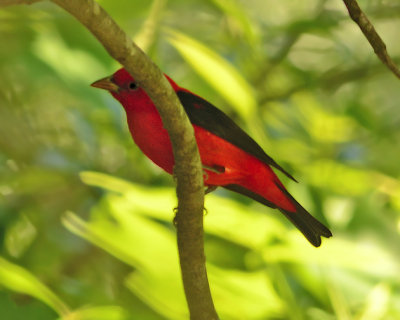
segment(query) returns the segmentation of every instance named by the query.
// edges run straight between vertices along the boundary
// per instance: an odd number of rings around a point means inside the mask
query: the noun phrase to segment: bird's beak
[[[111,92],[118,92],[119,88],[112,80],[111,76],[109,76],[96,81],[91,84],[92,87],[98,88],[110,91]]]

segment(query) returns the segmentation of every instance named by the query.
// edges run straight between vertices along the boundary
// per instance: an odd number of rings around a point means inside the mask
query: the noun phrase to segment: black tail
[[[279,187],[282,191],[292,202],[296,207],[296,212],[292,212],[279,208],[275,205],[259,195],[239,185],[225,185],[224,188],[228,189],[246,196],[252,199],[272,208],[276,208],[280,210],[285,216],[288,220],[292,222],[303,234],[307,239],[313,246],[318,247],[321,245],[321,236],[328,238],[332,236],[331,231],[303,208],[288,192],[288,191],[280,187]]]
[[[328,238],[332,236],[332,234],[330,230],[310,214],[300,205],[297,202],[296,206],[297,212],[291,212],[281,209],[279,209],[286,217],[289,220],[300,230],[307,239],[313,246],[318,247],[321,245],[321,236]]]

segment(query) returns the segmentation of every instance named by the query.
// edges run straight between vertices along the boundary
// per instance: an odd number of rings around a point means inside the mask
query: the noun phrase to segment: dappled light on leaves
[[[205,197],[205,245],[210,284],[221,319],[383,320],[400,318],[399,244],[400,238],[400,142],[399,83],[379,61],[341,2],[311,0],[283,2],[269,0],[243,1],[122,1],[101,0],[101,4],[122,26],[131,38],[138,39],[155,62],[179,84],[205,97],[232,117],[283,167],[301,183],[290,183],[284,175],[279,176],[292,194],[314,215],[329,226],[334,235],[318,249],[313,248],[277,212],[220,188]],[[176,201],[173,180],[142,155],[131,141],[124,112],[109,95],[92,89],[89,84],[119,67],[84,28],[55,7],[45,3],[0,9],[0,153],[0,310],[3,317],[49,320],[130,320],[188,319],[178,264],[175,228],[172,223]],[[399,61],[399,10],[395,3],[360,3],[386,41],[395,61]]]

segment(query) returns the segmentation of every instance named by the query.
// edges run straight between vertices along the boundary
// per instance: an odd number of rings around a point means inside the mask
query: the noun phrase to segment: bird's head
[[[141,105],[143,101],[148,101],[149,98],[145,91],[141,88],[138,85],[132,76],[123,68],[121,68],[112,75],[98,80],[91,84],[92,87],[103,89],[109,91],[113,96],[116,99],[121,103],[126,110]]]

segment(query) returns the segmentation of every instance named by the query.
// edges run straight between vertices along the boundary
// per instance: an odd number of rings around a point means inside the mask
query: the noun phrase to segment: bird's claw
[[[172,222],[175,228],[177,227],[178,223],[177,219],[178,207],[174,207],[176,208],[173,208],[174,217],[172,221]]]
[[[178,225],[177,214],[179,209],[180,208],[176,207],[172,209],[174,210],[173,211],[175,215],[174,216],[173,221],[172,219],[172,223],[176,229]],[[208,212],[207,208],[203,207],[204,216],[208,214]]]

